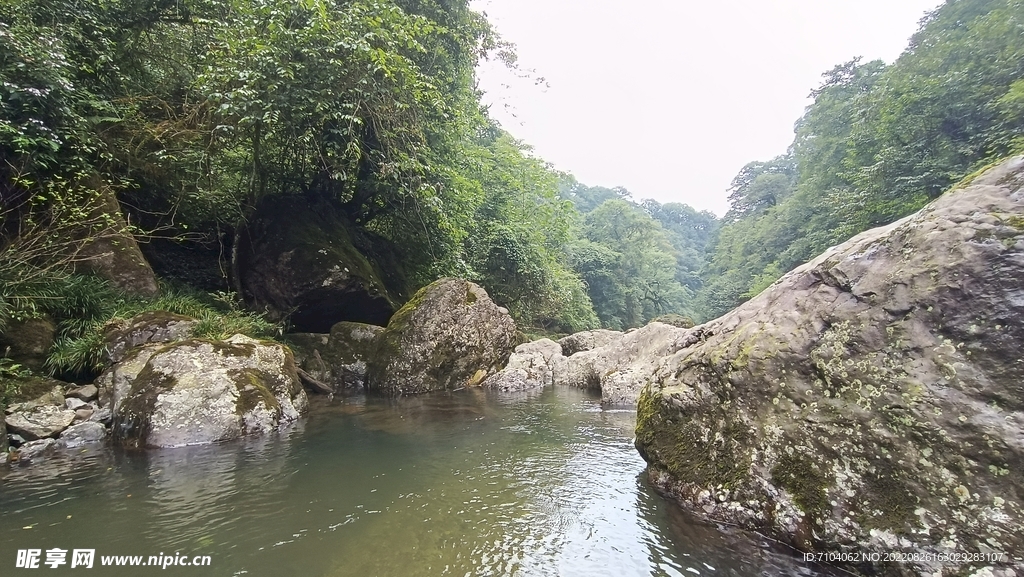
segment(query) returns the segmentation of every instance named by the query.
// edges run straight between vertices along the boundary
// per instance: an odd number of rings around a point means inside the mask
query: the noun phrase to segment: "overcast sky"
[[[733,177],[746,162],[769,159],[784,152],[793,139],[793,125],[807,104],[809,91],[819,85],[822,73],[856,56],[892,62],[902,52],[922,15],[940,5],[938,0],[548,0],[472,0],[476,10],[485,12],[505,39],[516,44],[521,68],[533,70],[533,79],[518,78],[500,65],[484,63],[478,75],[492,114],[514,136],[534,147],[536,154],[589,185],[624,186],[637,198],[682,202],[722,215],[728,207],[725,191]]]

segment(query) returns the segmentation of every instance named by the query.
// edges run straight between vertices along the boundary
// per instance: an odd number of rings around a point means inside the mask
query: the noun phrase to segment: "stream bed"
[[[33,464],[0,468],[0,575],[159,575],[284,577],[457,576],[728,576],[825,575],[819,567],[807,566],[795,555],[742,532],[700,524],[654,492],[645,479],[645,465],[632,445],[635,410],[601,408],[600,398],[576,389],[550,388],[529,394],[501,395],[474,390],[393,400],[361,397],[315,400],[309,416],[273,435],[210,446],[131,452],[96,446],[67,452]],[[17,568],[19,550],[40,549],[39,570]],[[70,566],[75,549],[96,550],[92,568]],[[147,564],[152,555],[207,565],[159,567]],[[66,563],[55,568],[45,565],[48,550],[67,550]],[[108,563],[128,563],[137,555],[142,566],[116,566]]]

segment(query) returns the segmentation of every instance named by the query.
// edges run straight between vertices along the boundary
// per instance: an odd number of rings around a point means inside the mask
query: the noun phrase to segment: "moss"
[[[689,317],[684,316],[674,313],[670,313],[653,318],[650,322],[659,322],[677,327],[686,329],[694,327],[695,325],[694,321]]]
[[[474,292],[472,287],[467,282],[467,287],[466,304],[471,305],[477,301],[477,296]]]
[[[1007,218],[1004,222],[1018,231],[1024,232],[1024,217],[1015,215]]]
[[[637,448],[648,462],[663,467],[678,481],[706,488],[721,486],[731,491],[748,477],[750,465],[748,448],[752,446],[752,436],[746,427],[731,418],[706,410],[681,411],[662,401],[660,393],[645,389],[638,402],[636,439]]]
[[[886,530],[896,533],[910,533],[919,524],[914,512],[919,505],[919,499],[915,496],[908,483],[899,477],[900,474],[892,464],[883,458],[876,458],[871,462],[875,473],[864,475],[864,486],[858,495],[858,500],[868,503],[866,507],[861,507],[857,515],[857,521],[866,529],[877,529]]]
[[[238,389],[239,396],[236,402],[236,414],[241,416],[255,409],[261,404],[273,411],[280,410],[280,404],[272,393],[259,372],[250,368],[229,371],[229,375]]]
[[[829,505],[827,495],[828,488],[831,484],[829,477],[821,470],[819,462],[811,459],[801,454],[795,452],[792,454],[784,453],[772,469],[771,474],[772,481],[792,494],[794,501],[799,507],[815,524],[819,524],[821,518],[827,514]]]
[[[49,392],[56,386],[62,386],[66,383],[51,378],[34,376],[26,377],[8,377],[0,379],[0,390],[4,391],[7,402],[11,404],[33,400]],[[4,400],[0,398],[0,403]]]
[[[112,435],[115,441],[127,447],[136,448],[145,447],[151,428],[150,417],[153,413],[158,396],[172,389],[177,383],[176,378],[154,370],[148,363],[133,382],[130,390],[112,424]]]

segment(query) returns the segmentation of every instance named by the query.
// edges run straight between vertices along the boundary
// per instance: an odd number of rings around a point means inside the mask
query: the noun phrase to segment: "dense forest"
[[[709,320],[753,296],[795,265],[853,234],[907,215],[990,161],[1024,147],[1024,2],[1017,0],[950,0],[926,17],[904,53],[893,65],[854,59],[827,72],[796,128],[793,145],[780,157],[745,165],[728,190],[731,209],[722,219],[682,204],[635,200],[627,189],[587,186],[554,169],[489,118],[473,75],[481,59],[497,59],[515,68],[515,52],[465,0],[234,0],[222,3],[205,0],[4,0],[0,7],[0,330],[43,315],[58,323],[58,335],[45,369],[54,373],[87,371],[98,365],[99,334],[106,323],[145,310],[164,309],[199,317],[202,336],[248,332],[269,337],[289,331],[288,319],[266,320],[238,287],[235,252],[260,203],[274,197],[302,197],[331,205],[372,249],[373,259],[388,269],[387,286],[398,301],[437,277],[458,276],[479,282],[524,328],[537,333],[565,333],[597,327],[629,329],[659,317],[678,323]],[[89,274],[96,242],[134,238],[161,278],[159,291],[134,291]],[[22,370],[7,362],[0,371]]]

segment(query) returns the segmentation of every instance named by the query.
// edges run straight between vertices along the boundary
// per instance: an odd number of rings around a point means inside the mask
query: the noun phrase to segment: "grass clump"
[[[36,276],[31,282],[18,282],[14,279],[0,278],[0,332],[6,330],[12,322],[47,316],[57,322],[57,334],[44,367],[49,374],[69,378],[81,378],[93,375],[105,367],[104,334],[108,328],[127,321],[138,314],[151,311],[164,311],[192,317],[198,320],[191,336],[203,338],[222,339],[238,333],[258,338],[271,338],[280,333],[280,327],[268,321],[261,315],[244,309],[234,293],[205,293],[181,286],[163,285],[160,296],[151,299],[128,295],[96,276],[58,273]]]

